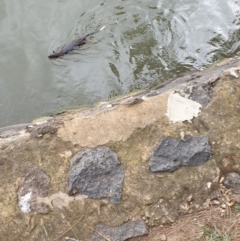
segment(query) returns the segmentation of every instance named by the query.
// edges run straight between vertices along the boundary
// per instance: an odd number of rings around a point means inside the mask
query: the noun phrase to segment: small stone
[[[79,240],[72,238],[66,237],[61,240],[63,241],[77,241]]]
[[[193,198],[192,194],[191,193],[187,199],[188,202],[191,202]]]
[[[166,241],[167,239],[166,235],[162,234],[161,236],[160,234],[160,240],[162,241]]]
[[[183,131],[181,131],[180,134],[181,139],[184,140],[185,134],[185,132]]]
[[[224,178],[225,177],[221,177],[220,181],[218,182],[221,184],[223,182]]]
[[[212,185],[212,183],[211,182],[207,182],[207,188],[210,189]]]
[[[240,176],[239,174],[234,172],[230,172],[230,173],[225,174],[223,182],[222,182],[225,187],[232,190],[234,194],[240,194]]]
[[[150,216],[149,210],[146,210],[145,213],[145,217],[147,218],[151,217]]]
[[[213,204],[218,205],[220,204],[220,201],[215,199],[212,201]]]

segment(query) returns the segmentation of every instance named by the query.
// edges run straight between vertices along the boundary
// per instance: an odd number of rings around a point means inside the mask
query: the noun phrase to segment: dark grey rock
[[[92,149],[86,148],[75,155],[71,161],[70,171],[67,179],[68,189],[69,195],[82,194],[86,195],[92,198],[98,199],[105,198],[114,203],[119,203],[121,198],[122,188],[122,184],[124,176],[124,172],[115,152],[113,152],[110,148],[106,147],[99,147]]]
[[[209,83],[205,84],[197,85],[193,85],[192,87],[192,91],[190,95],[190,99],[199,103],[203,105],[204,104],[206,104],[210,102],[212,98],[211,96],[212,90],[211,84]]]
[[[176,92],[180,94],[183,97],[190,99],[199,103],[203,105],[209,103],[211,100],[211,94],[212,90],[211,85],[210,83],[204,83],[202,84],[195,84],[183,87],[184,88],[176,91]]]
[[[148,231],[145,222],[142,220],[137,220],[139,221],[129,222],[117,227],[111,227],[100,224],[96,226],[96,230],[95,232],[90,239],[90,241],[104,241],[108,240],[115,241],[123,241],[130,238],[141,236],[148,234]]]
[[[224,175],[223,185],[229,189],[231,189],[232,190],[234,194],[240,194],[240,176],[239,174],[234,172],[231,172]]]
[[[176,170],[182,166],[198,166],[204,163],[209,160],[211,153],[211,148],[208,142],[208,136],[198,136],[196,137],[187,137],[183,140],[181,139],[179,140],[168,137],[163,139],[159,145],[155,150],[153,154],[150,159],[149,165],[151,172],[163,172],[165,171],[172,172]]]

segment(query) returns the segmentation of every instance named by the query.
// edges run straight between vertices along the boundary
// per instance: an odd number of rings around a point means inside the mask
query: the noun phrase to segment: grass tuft
[[[204,233],[203,236],[204,234],[204,239],[207,241],[230,241],[231,239],[231,235],[225,232],[222,232],[216,228],[216,226],[213,227],[215,228],[209,228],[211,227],[204,226],[203,229]]]

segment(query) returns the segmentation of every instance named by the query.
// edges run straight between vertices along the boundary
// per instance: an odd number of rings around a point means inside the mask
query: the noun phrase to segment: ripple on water
[[[0,0],[1,5],[0,16],[0,46],[2,53],[0,57],[0,71],[1,75],[0,84],[0,126],[28,121],[41,115],[58,112],[62,108],[69,108],[81,105],[86,105],[121,94],[127,93],[134,90],[153,87],[180,73],[197,69],[203,69],[214,62],[223,58],[238,55],[240,48],[240,0],[232,0],[220,1],[213,0],[183,1],[165,0],[135,1],[131,0],[101,1],[92,0],[52,1],[43,0],[39,2],[34,2],[27,0],[20,4],[17,0]],[[106,28],[98,34],[87,39],[87,44],[60,59],[50,60],[46,57],[54,50],[59,50],[66,44],[83,34],[96,30],[106,24]]]

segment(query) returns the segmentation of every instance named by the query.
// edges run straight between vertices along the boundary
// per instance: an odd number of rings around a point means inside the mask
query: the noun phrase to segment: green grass
[[[204,228],[204,239],[207,241],[230,241],[231,239],[231,238],[230,234],[226,233],[227,232],[222,232],[217,229],[215,225],[214,228],[210,228],[206,226]]]
[[[240,204],[236,204],[235,207],[236,210],[239,211],[240,211]]]

